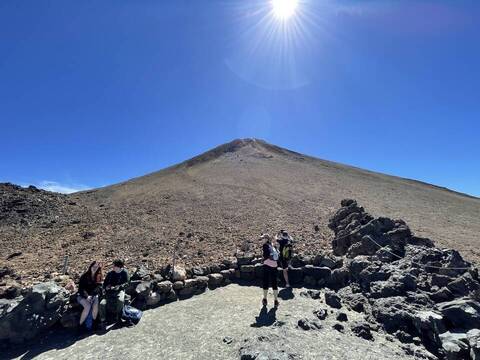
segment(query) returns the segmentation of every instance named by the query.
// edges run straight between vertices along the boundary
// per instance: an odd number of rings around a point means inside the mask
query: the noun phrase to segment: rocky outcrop
[[[385,218],[375,218],[370,215],[353,200],[343,200],[340,208],[328,223],[336,235],[332,242],[333,254],[344,257],[343,270],[345,274],[342,278],[337,277],[341,283],[334,286],[346,307],[365,313],[370,320],[380,324],[384,330],[394,335],[402,342],[410,343],[419,339],[425,348],[440,358],[453,359],[475,359],[478,346],[478,338],[474,331],[480,327],[480,305],[478,301],[479,283],[478,271],[455,250],[435,248],[432,240],[415,237],[404,221]]]
[[[20,343],[32,339],[49,328],[60,320],[65,306],[68,300],[68,294],[64,289],[53,282],[48,282],[35,285],[24,295],[19,296],[12,300],[0,299],[0,342],[4,344],[9,343]]]

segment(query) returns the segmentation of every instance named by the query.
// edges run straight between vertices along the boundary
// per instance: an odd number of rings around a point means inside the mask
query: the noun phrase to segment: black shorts
[[[289,260],[283,259],[285,258],[280,258],[279,261],[279,266],[283,269],[287,269],[289,266]]]

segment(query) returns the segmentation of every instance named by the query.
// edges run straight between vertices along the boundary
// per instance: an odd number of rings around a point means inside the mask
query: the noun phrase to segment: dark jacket
[[[86,298],[86,297],[91,296],[100,295],[101,293],[101,283],[96,283],[92,278],[90,272],[88,272],[83,274],[80,278],[78,292],[79,295]]]
[[[123,290],[128,286],[129,278],[127,270],[123,269],[120,273],[116,273],[116,272],[112,270],[107,274],[103,284],[104,288],[105,288],[110,285],[110,286],[115,287],[114,291],[119,291]]]

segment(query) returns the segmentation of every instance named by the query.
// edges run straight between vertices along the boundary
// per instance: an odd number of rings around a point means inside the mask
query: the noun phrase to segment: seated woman
[[[95,320],[98,314],[99,297],[102,291],[102,283],[103,277],[101,264],[95,260],[90,265],[87,271],[80,277],[79,286],[77,297],[77,301],[84,307],[80,318],[80,326],[84,323],[91,311],[93,320]]]

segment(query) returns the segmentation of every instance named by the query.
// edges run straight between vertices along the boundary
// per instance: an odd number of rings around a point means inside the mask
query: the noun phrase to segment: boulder
[[[443,351],[447,360],[463,360],[469,358],[469,347],[468,343],[467,334],[463,333],[456,333],[446,332],[439,335],[441,342]]]
[[[345,328],[344,327],[343,325],[339,323],[335,323],[332,327],[334,329],[342,333],[344,333]]]
[[[311,265],[306,265],[303,269],[304,275],[312,277],[317,280],[323,279],[326,282],[330,281],[331,276],[332,272],[330,268],[326,267],[319,267]]]
[[[398,330],[403,330],[409,333],[415,330],[414,329],[412,315],[415,311],[415,308],[406,301],[405,297],[395,297],[381,298],[376,300],[371,304],[372,314],[375,319],[381,324],[387,332],[392,333]]]
[[[228,269],[224,269],[226,270],[221,270],[220,273],[223,277],[225,280],[230,279],[233,277],[233,273]]]
[[[350,281],[350,272],[348,268],[344,267],[340,268],[339,268],[332,271],[330,279],[328,283],[327,284],[328,287],[334,290],[337,290],[346,286],[347,286]]]
[[[176,266],[173,271],[172,278],[172,279],[174,282],[179,281],[184,281],[186,278],[186,272],[185,268],[178,266]]]
[[[317,286],[318,282],[317,281],[314,277],[308,275],[304,277],[304,285],[309,287],[313,287]]]
[[[49,329],[52,326],[59,321],[64,311],[65,306],[69,298],[67,291],[53,282],[48,282],[35,285],[23,296],[18,297],[12,300],[0,299],[0,342],[20,343],[33,338]]]
[[[364,312],[368,304],[368,300],[367,299],[363,294],[359,293],[352,293],[351,291],[347,292],[342,292],[343,289],[338,292],[338,293],[341,298],[343,303],[350,309],[359,313]]]
[[[254,265],[254,271],[256,280],[257,279],[263,279],[263,271],[264,265],[262,263],[258,263]]]
[[[447,302],[451,300],[453,300],[454,296],[451,291],[445,287],[431,294],[429,294],[430,299],[434,302],[437,303]]]
[[[156,289],[161,293],[169,293],[173,286],[173,284],[169,281],[161,281],[163,282],[159,282],[156,286]],[[184,283],[180,282],[182,285],[183,287],[183,284]]]
[[[437,309],[443,316],[448,326],[449,325],[453,328],[470,330],[471,329],[478,328],[480,324],[480,303],[468,298],[464,298],[438,304],[437,305]]]
[[[184,282],[182,281],[178,281],[174,282],[172,286],[174,290],[179,291],[177,290],[181,290],[184,286]]]
[[[150,272],[143,266],[138,266],[140,267],[136,268],[130,279],[133,280],[141,280],[146,281],[151,280],[152,277]]]
[[[218,273],[213,273],[215,274],[210,274],[208,277],[208,285],[211,287],[216,287],[220,286],[223,282],[224,279],[222,275]]]
[[[342,306],[340,298],[335,292],[331,291],[326,291],[325,294],[325,300],[326,304],[333,308],[340,309]]]
[[[79,307],[72,307],[68,309],[61,315],[60,324],[65,328],[74,328],[78,327],[81,313],[83,308]]]
[[[312,320],[305,318],[301,318],[303,319],[298,320],[297,325],[298,323],[298,327],[304,330],[317,330],[322,328],[322,327],[321,323],[317,320]]]
[[[435,350],[441,345],[441,341],[439,335],[447,330],[443,322],[443,316],[435,312],[428,310],[424,310],[422,311],[418,311],[412,315],[412,319],[418,335],[419,335],[422,341],[429,350]]]
[[[250,265],[252,262],[254,258],[254,254],[245,254],[237,256],[237,263],[239,267],[243,266],[244,265]]]
[[[467,332],[467,338],[470,348],[470,356],[472,360],[480,360],[480,330],[478,329],[473,329]]]
[[[356,322],[352,323],[351,328],[352,332],[357,336],[362,338],[366,340],[372,341],[373,339],[370,326],[367,322]]]
[[[321,293],[319,290],[305,290],[300,292],[300,296],[309,298],[314,299],[320,299]]]
[[[242,280],[245,280],[250,281],[255,279],[255,266],[253,265],[241,265],[240,268],[240,276]]]
[[[346,313],[342,312],[340,312],[339,314],[338,312],[336,319],[341,322],[345,322],[348,321],[348,317]]]
[[[159,304],[164,298],[165,294],[164,294],[157,292],[152,292],[146,299],[146,305],[149,307],[153,307]]]
[[[365,235],[359,241],[352,244],[347,251],[345,255],[349,258],[354,258],[360,255],[374,255],[379,248],[375,243],[375,239],[370,235]]]
[[[302,268],[290,268],[288,271],[289,281],[291,284],[296,285],[303,283],[304,273]],[[284,280],[283,279],[283,272],[280,276],[280,279]]]
[[[370,296],[373,298],[383,298],[402,295],[405,291],[405,286],[401,283],[396,281],[388,280],[386,281],[375,281],[370,284]]]
[[[327,310],[323,309],[316,309],[318,310],[314,310],[313,313],[319,320],[325,320],[328,315],[328,314]]]

